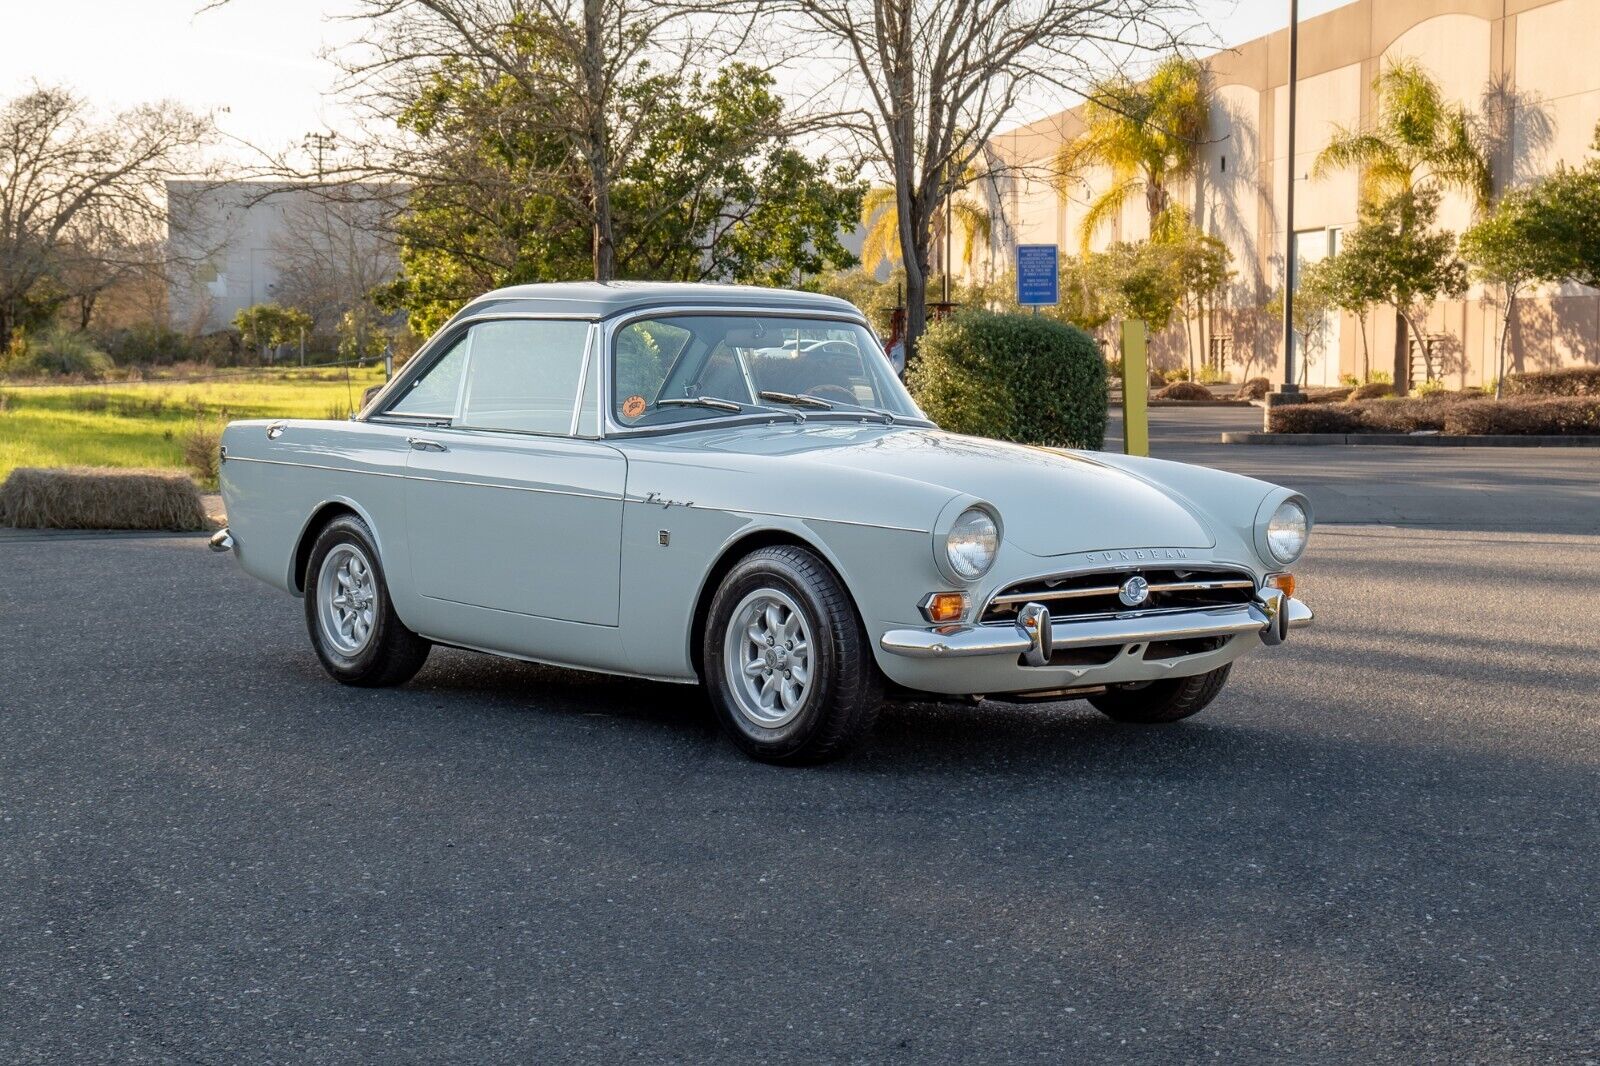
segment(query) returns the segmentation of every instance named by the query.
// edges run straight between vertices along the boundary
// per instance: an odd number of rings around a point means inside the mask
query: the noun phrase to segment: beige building
[[[1312,181],[1309,170],[1336,124],[1356,128],[1374,112],[1373,79],[1387,61],[1406,56],[1423,64],[1445,91],[1500,132],[1494,162],[1497,188],[1534,180],[1559,164],[1586,159],[1600,111],[1600,0],[1359,0],[1301,23],[1296,138],[1295,236],[1299,259],[1314,260],[1338,251],[1342,232],[1357,222],[1357,173],[1349,171]],[[1200,357],[1234,377],[1282,374],[1281,328],[1258,311],[1283,277],[1288,34],[1286,29],[1211,57],[1212,127],[1199,175],[1178,194],[1204,229],[1226,241],[1232,250],[1237,278],[1210,325],[1214,336]],[[1069,111],[998,136],[993,151],[1008,167],[989,192],[1005,223],[996,227],[989,269],[1005,269],[1017,243],[1059,243],[1065,256],[1080,248],[1079,220],[1106,173],[1086,175],[1090,186],[1063,197],[1048,178],[1048,164],[1059,147],[1083,128],[1077,113]],[[1580,286],[1566,286],[1525,297],[1510,335],[1512,370],[1600,362],[1600,293]],[[1475,285],[1464,298],[1437,304],[1427,325],[1438,377],[1454,387],[1494,378],[1498,315],[1493,294]],[[1329,315],[1322,352],[1306,362],[1308,384],[1337,384],[1341,374],[1362,375],[1368,351],[1374,371],[1394,367],[1394,315],[1381,308],[1362,325],[1351,315]],[[1143,198],[1136,195],[1113,223],[1092,236],[1091,247],[1148,236]],[[1176,366],[1188,357],[1183,327],[1177,325],[1154,346],[1159,365]],[[1458,233],[1469,224],[1472,209],[1464,198],[1450,194],[1442,207],[1439,224]],[[1413,351],[1413,380],[1422,380],[1424,361]]]

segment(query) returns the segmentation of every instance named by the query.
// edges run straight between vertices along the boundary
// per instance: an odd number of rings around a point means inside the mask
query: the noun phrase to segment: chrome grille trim
[[[1236,565],[1185,565],[1159,561],[1143,566],[1119,566],[1041,575],[1012,582],[1001,588],[983,606],[977,617],[981,624],[1010,624],[1021,605],[1037,601],[1047,607],[1057,625],[1098,618],[1127,618],[1174,611],[1216,609],[1249,602],[1258,588],[1254,575]],[[1122,582],[1135,573],[1149,580],[1147,601],[1135,608],[1124,607],[1116,601]]]

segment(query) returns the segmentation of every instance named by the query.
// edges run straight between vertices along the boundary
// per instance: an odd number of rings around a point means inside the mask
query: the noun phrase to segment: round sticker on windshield
[[[627,398],[622,405],[622,412],[624,416],[631,419],[639,417],[646,412],[647,405],[646,401],[641,395],[634,395]]]

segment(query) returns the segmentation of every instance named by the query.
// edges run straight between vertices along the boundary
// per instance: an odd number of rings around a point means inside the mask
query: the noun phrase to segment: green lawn
[[[232,419],[272,417],[341,418],[359,404],[364,389],[384,381],[381,368],[351,370],[348,388],[342,370],[294,370],[194,383],[143,383],[34,387],[0,386],[0,480],[17,466],[63,466],[182,467],[184,438],[199,424],[215,426]]]

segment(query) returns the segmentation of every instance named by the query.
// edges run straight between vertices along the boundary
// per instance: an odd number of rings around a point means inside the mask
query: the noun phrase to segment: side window
[[[466,427],[499,429],[550,434],[570,434],[590,328],[585,320],[495,320],[474,326],[470,333],[472,346],[465,387],[464,407],[457,424]]]
[[[455,417],[463,372],[471,336],[465,336],[456,341],[446,353],[410,385],[402,397],[386,409],[386,413],[417,417],[430,416],[448,419]]]

